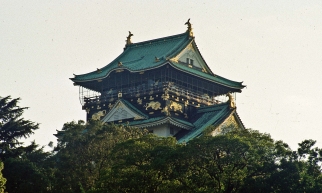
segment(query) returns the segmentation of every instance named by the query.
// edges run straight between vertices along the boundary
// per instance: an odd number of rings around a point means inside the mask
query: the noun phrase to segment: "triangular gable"
[[[218,125],[224,121],[234,110],[235,109],[230,109],[228,103],[222,103],[224,104],[215,105],[202,108],[199,108],[195,118],[193,118],[193,123],[195,126],[195,130],[193,130],[178,140],[179,143],[186,142],[190,141],[192,139],[200,136],[209,126],[214,125]]]
[[[144,119],[148,118],[141,112],[140,111],[129,104],[124,100],[118,100],[112,108],[101,121],[104,122],[110,122],[117,121],[121,120],[134,118],[135,119]]]
[[[232,130],[237,129],[245,129],[245,128],[236,111],[234,111],[231,115],[226,118],[223,122],[216,126],[214,130],[211,133],[212,136],[215,136],[220,134],[224,134]]]
[[[181,52],[171,59],[172,60],[176,62],[188,64],[187,65],[190,67],[196,68],[205,73],[212,74],[213,74],[212,72],[204,60],[196,45],[194,41],[193,41],[185,47]]]
[[[217,105],[218,106],[217,108],[215,104],[213,107],[209,107],[205,108],[198,113],[200,114],[194,122],[196,129],[188,133],[182,137],[177,141],[180,143],[184,143],[202,135],[205,130],[210,126],[213,126],[213,130],[209,133],[213,136],[215,136],[219,134],[223,134],[233,129],[245,129],[245,128],[235,109],[229,108],[228,104],[222,104],[221,105]]]

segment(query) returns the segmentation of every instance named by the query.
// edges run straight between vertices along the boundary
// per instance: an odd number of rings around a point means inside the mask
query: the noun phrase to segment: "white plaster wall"
[[[202,65],[200,63],[200,59],[194,50],[189,49],[185,49],[182,53],[182,54],[179,59],[179,61],[186,63],[184,62],[186,62],[186,58],[190,58],[190,59],[194,60],[194,61],[193,65],[199,68],[202,68]]]
[[[169,124],[162,124],[164,125],[160,125],[152,128],[150,129],[153,130],[153,133],[158,136],[165,137],[171,136],[170,133],[170,129]]]

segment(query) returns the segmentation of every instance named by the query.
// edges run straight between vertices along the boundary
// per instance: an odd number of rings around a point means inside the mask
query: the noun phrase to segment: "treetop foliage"
[[[0,176],[0,193],[4,188],[6,182],[6,191],[12,193],[54,192],[67,193],[81,192],[86,193],[121,192],[140,192],[144,193],[163,192],[204,192],[218,193],[239,192],[271,192],[275,193],[288,192],[322,192],[322,149],[315,147],[315,140],[306,140],[300,143],[298,149],[294,151],[285,142],[273,140],[269,134],[264,134],[254,130],[238,130],[230,128],[223,128],[224,134],[213,137],[209,135],[212,128],[207,129],[201,137],[192,140],[185,144],[179,144],[174,137],[158,137],[144,130],[124,125],[115,125],[94,121],[86,122],[82,121],[65,123],[62,128],[57,134],[57,143],[52,152],[46,152],[33,141],[27,148],[18,140],[23,137],[28,137],[38,128],[38,124],[22,119],[24,109],[16,105],[20,99],[12,99],[8,96],[0,99],[0,145],[1,151],[0,155],[4,165],[3,173],[4,177]],[[3,166],[0,161],[0,171]]]
[[[20,98],[13,99],[9,96],[5,97],[0,97],[0,147],[1,151],[0,154],[0,158],[3,160],[8,157],[13,156],[18,156],[22,149],[24,148],[20,145],[24,144],[18,140],[21,138],[28,138],[32,133],[39,128],[39,124],[33,122],[25,119],[21,117],[24,111],[28,107],[19,107],[18,104]]]

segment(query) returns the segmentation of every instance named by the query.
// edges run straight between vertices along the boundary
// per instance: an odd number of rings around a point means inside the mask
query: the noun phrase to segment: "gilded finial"
[[[99,73],[103,72],[102,71],[101,69],[97,68],[96,72]]]
[[[229,99],[228,100],[230,108],[235,108],[236,106],[235,101],[233,95],[229,92],[225,95],[228,96]]]
[[[132,44],[131,39],[131,38],[133,35],[129,30],[129,35],[127,36],[126,45],[126,46]]]
[[[187,22],[184,24],[187,25],[187,29],[188,27],[187,32],[188,32],[190,37],[193,37],[192,26],[190,22],[190,17]]]
[[[119,67],[122,66],[122,62],[119,61],[118,64]]]

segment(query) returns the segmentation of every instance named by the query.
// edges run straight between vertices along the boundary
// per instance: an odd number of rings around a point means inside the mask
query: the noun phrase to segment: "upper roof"
[[[165,37],[133,44],[127,45],[119,56],[111,62],[102,68],[86,74],[78,75],[70,79],[76,83],[86,82],[96,80],[100,80],[108,76],[112,71],[121,69],[130,71],[131,72],[139,72],[157,68],[162,66],[168,64],[179,70],[211,81],[229,87],[240,89],[244,88],[242,82],[238,82],[226,79],[213,73],[204,60],[201,55],[193,37],[189,36],[189,33],[186,32],[181,34]],[[194,48],[194,50],[198,55],[201,61],[203,70],[199,69],[191,68],[186,65],[181,64],[177,59],[179,55],[190,46]]]
[[[163,64],[168,59],[180,51],[193,40],[185,33],[176,35],[157,39],[146,41],[138,43],[134,43],[126,46],[123,52],[115,59],[110,63],[104,67],[99,70],[102,72],[94,71],[86,74],[78,75],[70,79],[76,82],[80,82],[92,80],[101,79],[107,76],[112,71],[116,69],[127,69],[133,72],[138,72],[144,70],[152,69]],[[156,62],[155,57],[157,57],[160,61]],[[121,62],[123,66],[119,66],[119,62]]]

